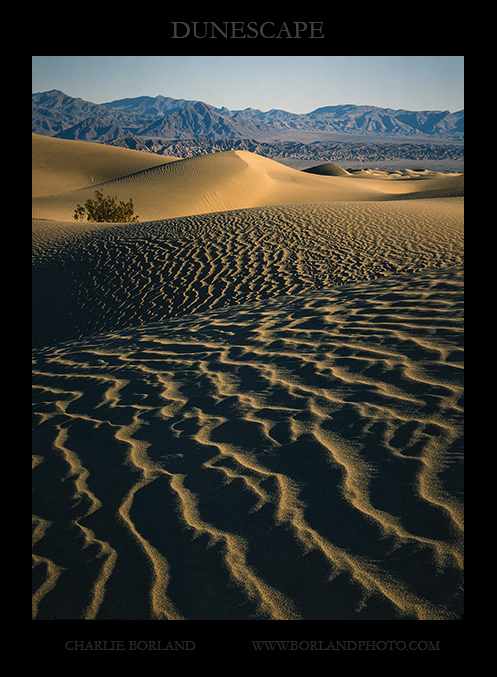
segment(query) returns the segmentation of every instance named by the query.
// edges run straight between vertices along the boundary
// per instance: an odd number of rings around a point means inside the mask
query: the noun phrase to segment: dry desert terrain
[[[222,152],[180,160],[131,150],[33,135],[33,619],[299,620],[457,620],[463,610],[463,175],[408,170],[347,172],[333,163],[303,173],[247,151]],[[93,196],[96,188],[125,201],[133,198],[139,223],[92,223],[73,220],[74,208]]]

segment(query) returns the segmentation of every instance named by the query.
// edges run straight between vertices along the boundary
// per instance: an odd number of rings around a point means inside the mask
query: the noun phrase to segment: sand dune
[[[319,176],[295,170],[269,159],[244,151],[229,151],[163,163],[103,182],[98,187],[106,193],[126,202],[132,197],[140,221],[145,221],[269,205],[351,200],[381,200],[422,191],[429,196],[457,196],[462,194],[463,175],[440,176],[429,181],[406,175],[394,180],[387,174],[374,180],[347,176]],[[76,205],[94,197],[95,183],[91,186],[54,195],[33,198],[33,219],[72,220]],[[126,172],[132,163],[130,159],[127,165],[119,164]],[[79,148],[74,153],[74,162],[79,161]],[[124,153],[138,152],[112,148]],[[139,153],[148,158],[150,154]]]
[[[107,182],[175,160],[175,158],[97,144],[78,141],[59,139],[32,134],[32,197],[53,195]]]
[[[34,354],[35,431],[34,436],[35,608],[36,618],[301,619],[457,619],[462,609],[462,509],[461,268],[423,271],[228,308],[37,350]]]
[[[341,167],[335,163],[329,162],[316,166],[304,169],[301,171],[308,173],[321,175],[336,176],[351,176],[351,174]]]
[[[419,172],[342,174],[333,168],[323,175],[295,171],[247,152],[223,153],[167,163],[152,156],[73,142],[55,145],[34,139],[41,153],[34,159],[33,240],[33,617],[37,619],[302,620],[457,620],[463,609],[463,346],[463,176]],[[130,224],[72,222],[74,205],[92,196],[97,175],[109,194],[134,200],[142,222]]]
[[[139,224],[75,224],[34,221],[33,306],[33,344],[39,346],[214,308],[329,286],[341,285],[395,273],[433,266],[457,265],[463,261],[462,198],[444,198],[372,203],[345,202],[250,209]]]

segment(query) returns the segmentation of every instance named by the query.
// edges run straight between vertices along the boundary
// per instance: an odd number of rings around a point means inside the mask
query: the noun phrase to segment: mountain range
[[[368,138],[417,141],[440,140],[461,143],[464,139],[464,110],[453,113],[446,111],[411,111],[352,104],[323,107],[306,114],[298,114],[276,109],[264,112],[253,108],[232,111],[224,107],[216,108],[200,101],[178,99],[162,96],[129,98],[98,104],[69,96],[58,90],[32,94],[32,132],[39,134],[62,138],[108,143],[117,139],[137,138],[160,139],[251,139],[268,142],[285,141],[315,141],[364,137]]]

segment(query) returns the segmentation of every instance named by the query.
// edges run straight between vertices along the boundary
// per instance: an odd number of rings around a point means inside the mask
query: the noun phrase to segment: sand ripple
[[[318,245],[299,257],[298,239],[305,236],[306,224],[295,207],[289,218],[292,228],[279,230],[282,216],[277,208],[258,212],[253,231],[235,224],[233,239],[214,238],[216,226],[225,234],[222,214],[208,222],[156,223],[156,235],[140,241],[140,229],[126,232],[136,251],[127,250],[123,229],[114,240],[110,230],[97,231],[93,242],[85,235],[74,250],[102,263],[106,255],[123,274],[126,304],[134,279],[149,273],[144,295],[151,306],[159,280],[205,281],[205,287],[172,301],[166,312],[206,309],[209,287],[220,284],[231,304],[237,293],[250,303],[126,329],[115,328],[112,333],[34,350],[34,613],[35,618],[140,619],[457,619],[462,610],[462,272],[461,266],[438,268],[400,274],[334,288],[317,288],[353,269],[347,259],[360,253],[342,246],[349,234],[332,221],[333,207],[327,207],[330,249],[323,224]],[[405,251],[423,267],[423,235],[413,244],[402,203],[389,203],[406,234]],[[381,238],[389,237],[387,227],[376,239],[371,228],[361,253],[382,271]],[[300,291],[300,295],[257,300],[266,273],[257,268],[266,264],[279,291]],[[246,273],[245,289],[234,265],[229,270],[234,282],[230,288],[224,262],[233,248],[241,271]],[[276,243],[294,233],[284,261],[278,257]],[[264,234],[256,228],[267,222],[276,224]],[[133,268],[124,273],[132,255]],[[209,244],[201,239],[207,228]]]
[[[394,273],[419,270],[426,267],[456,265],[463,262],[463,198],[431,198],[386,202],[345,202],[262,207],[136,224],[81,224],[45,221],[34,221],[33,294],[33,345],[40,346],[206,310],[315,289],[369,280]]]

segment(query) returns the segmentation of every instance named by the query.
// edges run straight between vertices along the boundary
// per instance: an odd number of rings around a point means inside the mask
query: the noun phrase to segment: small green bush
[[[86,201],[84,207],[78,204],[74,213],[75,220],[84,220],[86,214],[87,221],[104,222],[138,222],[138,216],[134,216],[134,206],[131,197],[129,202],[125,203],[121,201],[117,205],[117,196],[113,198],[106,196],[100,190],[95,190],[95,200],[89,199]]]

